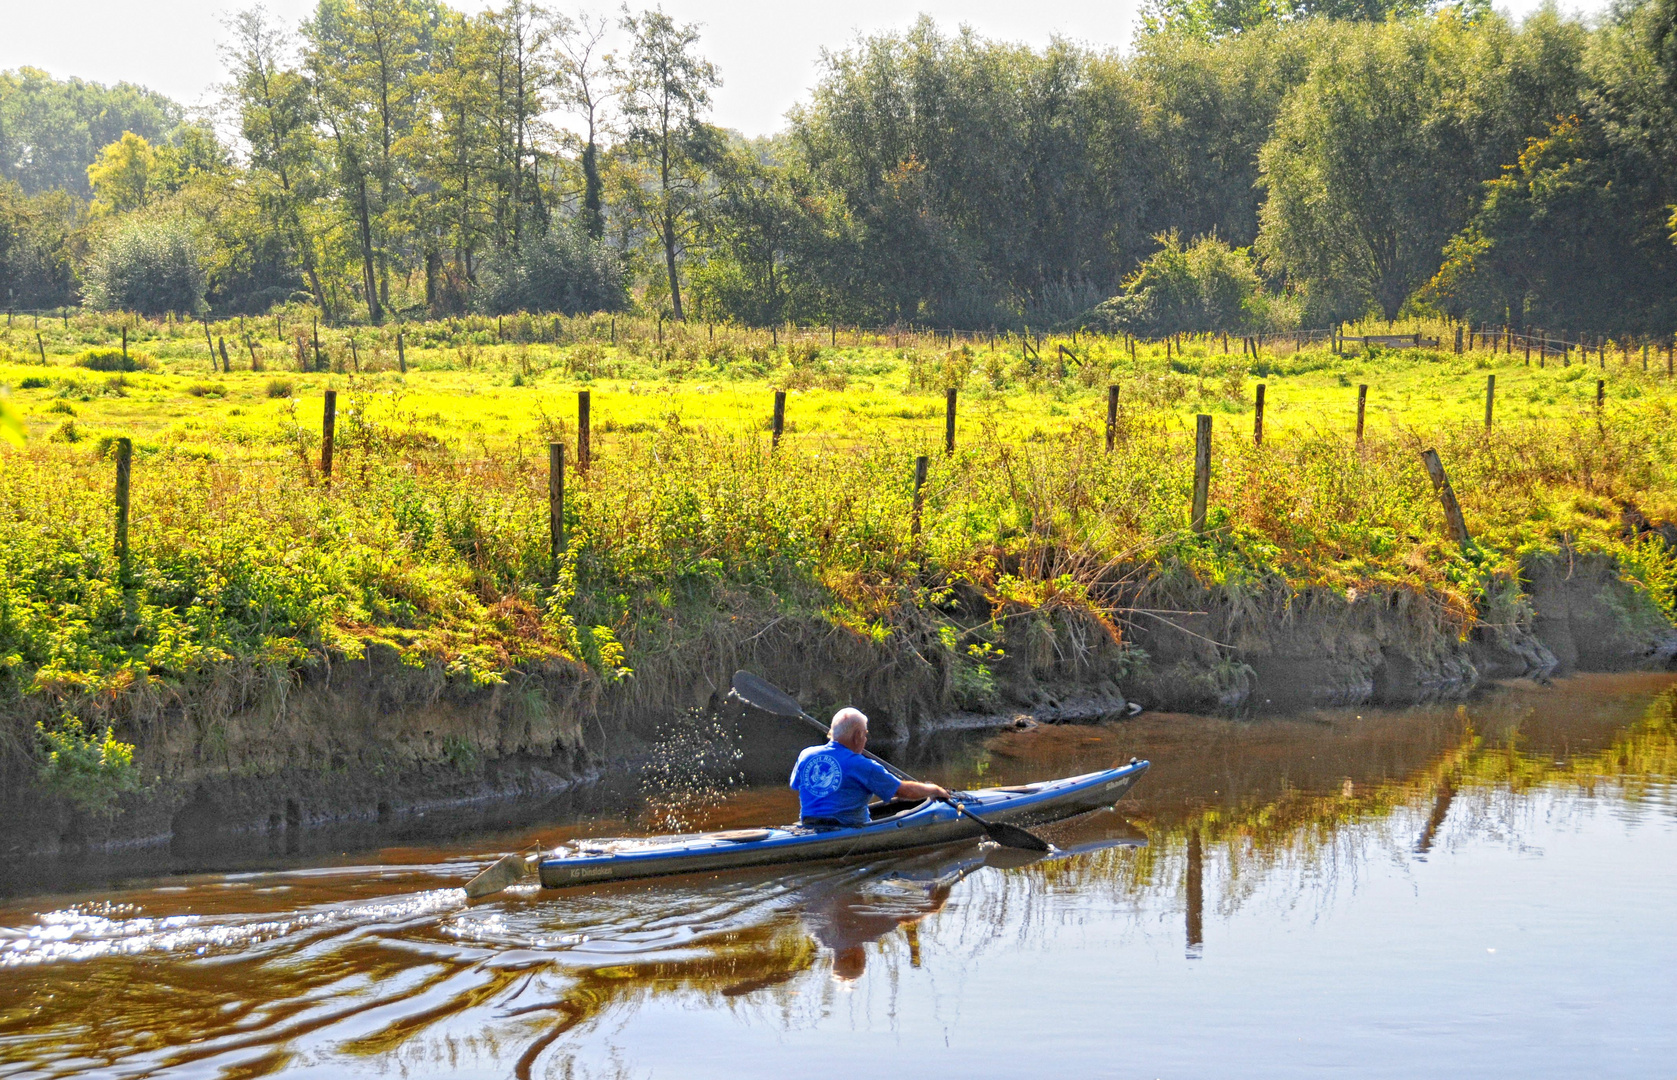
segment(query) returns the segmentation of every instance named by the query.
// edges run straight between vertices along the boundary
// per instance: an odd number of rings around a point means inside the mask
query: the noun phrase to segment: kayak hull
[[[796,826],[668,836],[572,842],[555,849],[540,860],[539,874],[542,887],[559,888],[609,881],[873,855],[972,839],[983,834],[982,828],[946,804],[927,801],[873,807],[876,820],[856,828],[817,830]],[[1033,784],[956,793],[961,803],[989,820],[1019,825],[1043,824],[1114,805],[1150,767],[1147,761],[1133,761],[1119,768]]]

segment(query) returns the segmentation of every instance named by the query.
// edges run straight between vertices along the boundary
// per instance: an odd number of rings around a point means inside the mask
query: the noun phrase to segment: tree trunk
[[[359,184],[358,220],[363,264],[363,285],[370,321],[375,324],[382,322],[383,312],[380,304],[375,257],[372,244],[369,206],[367,200],[366,181],[363,175]]]
[[[676,259],[676,241],[673,215],[666,211],[663,221],[663,241],[666,265],[669,282],[673,317],[677,321],[684,321]]]
[[[585,229],[590,238],[596,241],[603,239],[602,184],[597,163],[597,146],[591,137],[582,153],[582,165],[585,183],[583,200]]]

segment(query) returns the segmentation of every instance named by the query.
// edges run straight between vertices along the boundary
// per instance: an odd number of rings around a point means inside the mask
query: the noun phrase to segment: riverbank
[[[694,711],[715,707],[733,669],[753,668],[796,692],[813,713],[855,702],[875,717],[877,738],[900,745],[941,727],[1095,720],[1146,708],[1238,712],[1463,698],[1489,680],[1667,665],[1672,655],[1677,489],[1670,381],[1615,358],[1613,396],[1582,395],[1581,367],[1529,368],[1507,353],[1293,351],[1239,359],[1214,338],[1129,349],[1123,340],[1068,340],[1074,359],[1047,366],[1021,342],[866,344],[824,352],[816,342],[702,341],[685,329],[660,342],[495,343],[469,327],[413,331],[405,374],[369,339],[349,372],[203,372],[202,343],[174,328],[130,336],[155,369],[99,375],[56,354],[48,365],[4,367],[33,439],[0,457],[0,783],[6,854],[178,843],[225,832],[285,836],[348,821],[543,798],[610,770],[634,769]],[[1413,408],[1357,439],[1325,397],[1377,377],[1405,387]],[[1526,390],[1520,417],[1486,429],[1449,406],[1487,370]],[[568,416],[583,388],[595,396],[588,469],[569,458],[554,555],[548,445],[584,446]],[[1204,529],[1189,529],[1196,447],[1179,414],[1197,408],[1214,417]],[[790,386],[792,419],[779,439],[722,408]],[[117,437],[134,431],[128,546],[117,552],[112,501]],[[1471,538],[1453,535],[1420,458],[1432,446],[1446,462]],[[1254,440],[1250,380],[1261,375],[1276,401],[1301,402]],[[325,388],[339,394],[330,471],[320,428]],[[951,453],[940,421],[951,388],[964,403]],[[1110,426],[1106,385],[1121,389]]]
[[[1335,705],[1395,705],[1468,698],[1495,680],[1539,680],[1581,672],[1669,669],[1677,652],[1677,633],[1656,606],[1609,559],[1575,554],[1530,560],[1524,590],[1504,599],[1503,620],[1482,619],[1463,637],[1454,621],[1408,592],[1272,595],[1266,603],[1212,588],[1172,598],[1169,612],[1130,606],[1135,626],[1122,643],[1084,611],[1006,623],[986,709],[961,708],[949,664],[930,662],[903,636],[873,642],[818,621],[759,613],[699,649],[664,656],[658,671],[608,685],[580,665],[554,667],[489,687],[464,687],[435,672],[407,668],[389,648],[299,671],[283,681],[228,669],[196,693],[161,703],[138,731],[136,762],[152,779],[102,814],[89,813],[11,763],[0,812],[9,824],[1,843],[8,858],[167,847],[180,853],[253,844],[255,850],[296,850],[306,837],[391,822],[514,821],[596,785],[602,776],[634,777],[673,749],[691,769],[713,750],[688,733],[712,732],[745,749],[729,773],[761,783],[775,779],[805,741],[804,733],[728,707],[724,694],[733,669],[749,666],[792,690],[816,713],[852,701],[873,714],[880,743],[898,748],[942,730],[1121,720],[1134,704],[1146,709],[1259,714]],[[1137,588],[1136,603],[1167,600],[1157,581]]]

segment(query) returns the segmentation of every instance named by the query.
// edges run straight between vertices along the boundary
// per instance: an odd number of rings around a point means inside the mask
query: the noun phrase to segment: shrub
[[[186,222],[167,218],[127,218],[98,239],[84,271],[84,301],[95,308],[132,310],[155,316],[170,312],[202,312],[206,283],[202,246]]]
[[[1234,332],[1265,329],[1272,315],[1287,310],[1267,299],[1248,249],[1234,249],[1214,237],[1201,238],[1185,248],[1174,231],[1157,237],[1162,247],[1123,282],[1123,293],[1099,304],[1082,318],[1081,325],[1109,332],[1127,332],[1146,337],[1161,337],[1183,332],[1224,331]]]
[[[278,378],[269,381],[266,388],[267,397],[274,399],[281,399],[293,396],[294,386],[291,380]]]
[[[81,352],[72,362],[77,366],[90,370],[106,372],[128,372],[156,370],[158,366],[155,360],[145,354],[134,352],[124,353],[120,348],[96,347]]]
[[[614,252],[577,230],[557,227],[544,236],[525,243],[520,251],[508,251],[491,261],[483,276],[477,306],[490,313],[528,312],[557,312],[569,315],[599,311],[617,311],[627,308],[628,298],[625,270]]]
[[[23,379],[18,383],[18,389],[36,389],[45,388],[51,385],[51,381],[43,377],[30,376]]]
[[[72,417],[77,415],[76,411],[68,402],[61,400],[55,400],[46,409],[47,413],[60,414]]]
[[[43,783],[89,813],[110,815],[117,796],[142,789],[138,769],[133,763],[134,746],[117,740],[112,729],[107,728],[102,738],[96,731],[86,731],[78,718],[66,715],[53,730],[37,723],[37,731],[48,757],[39,774]]]
[[[227,392],[226,385],[203,382],[196,382],[186,386],[186,393],[195,397],[225,397]]]

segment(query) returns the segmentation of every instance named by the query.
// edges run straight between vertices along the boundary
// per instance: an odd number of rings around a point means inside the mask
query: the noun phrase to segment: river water
[[[1034,863],[976,844],[867,863],[546,892],[530,888],[469,905],[458,887],[494,853],[517,843],[667,825],[669,802],[440,844],[267,861],[268,868],[123,880],[91,892],[0,899],[0,1076],[503,1076],[573,1078],[905,1075],[1119,1077],[1378,1076],[1671,1078],[1677,1070],[1677,685],[1665,676],[1614,676],[1503,690],[1463,706],[1335,711],[1251,722],[1157,714],[1101,727],[1047,727],[924,748],[914,762],[950,787],[1019,782],[1099,768],[1137,754],[1155,765],[1120,807],[1042,830],[1062,851]],[[718,827],[789,820],[790,793],[756,788],[682,802],[691,824]]]

